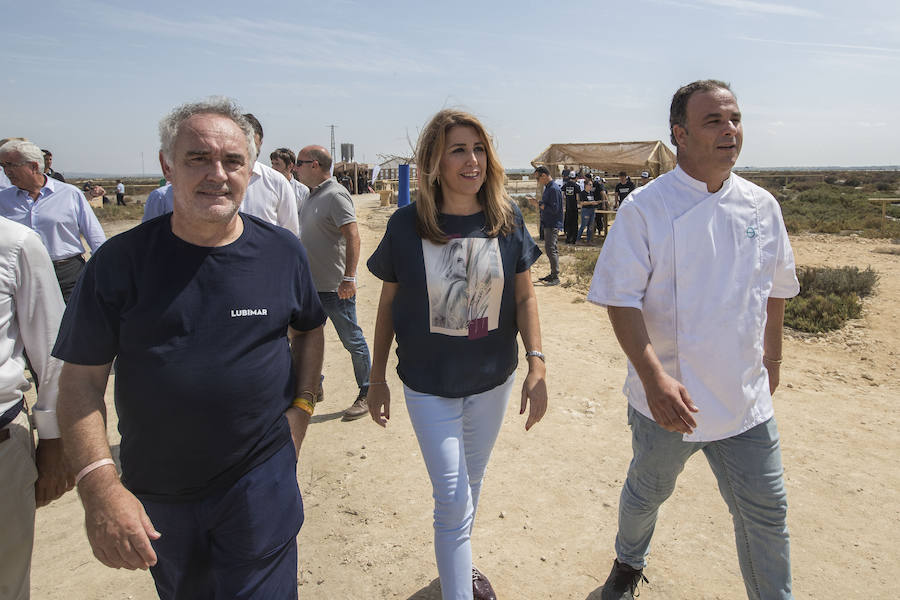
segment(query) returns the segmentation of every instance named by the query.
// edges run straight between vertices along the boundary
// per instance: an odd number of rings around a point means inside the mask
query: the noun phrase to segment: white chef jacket
[[[799,292],[792,251],[777,200],[764,189],[732,173],[718,192],[708,193],[706,184],[692,178],[679,167],[632,192],[621,206],[597,262],[587,300],[603,306],[633,307],[641,310],[653,348],[666,372],[684,385],[700,412],[693,415],[699,426],[683,440],[692,442],[717,440],[737,435],[771,418],[774,412],[768,386],[768,373],[762,363],[767,298],[790,298]],[[634,409],[652,419],[641,382],[630,360],[623,390]]]
[[[299,226],[296,196],[293,188],[286,178],[279,172],[261,163],[256,161],[240,208],[241,212],[257,217],[267,222],[286,228],[299,238]]]

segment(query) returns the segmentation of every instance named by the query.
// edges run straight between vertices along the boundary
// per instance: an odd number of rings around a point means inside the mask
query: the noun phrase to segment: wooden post
[[[886,208],[887,204],[896,202],[900,202],[900,198],[869,198],[868,201],[875,203],[881,203],[882,210],[882,214],[881,231],[883,234],[886,224]]]

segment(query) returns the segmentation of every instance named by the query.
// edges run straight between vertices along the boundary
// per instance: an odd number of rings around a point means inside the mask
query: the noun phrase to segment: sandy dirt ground
[[[900,452],[896,407],[898,397],[900,256],[879,252],[891,243],[854,237],[793,235],[798,265],[871,266],[882,275],[875,297],[866,301],[864,316],[839,332],[819,337],[787,335],[781,386],[776,397],[790,507],[789,513],[795,596],[803,599],[900,598],[900,469],[895,461]],[[631,454],[625,401],[620,391],[626,366],[604,311],[584,301],[584,294],[572,288],[537,286],[551,405],[543,421],[526,434],[515,391],[486,476],[473,538],[474,561],[490,578],[501,600],[560,599],[595,600],[612,563],[618,496]],[[330,325],[326,327],[325,400],[318,408],[301,453],[298,476],[307,518],[298,539],[300,597],[336,600],[399,599],[440,600],[432,543],[430,484],[405,409],[393,359],[388,378],[393,395],[393,417],[386,431],[366,419],[343,423],[339,416],[355,397],[351,363]],[[705,459],[699,454],[689,462],[676,491],[661,510],[642,599],[745,599],[734,547],[731,520]],[[38,512],[32,578],[34,599],[155,599],[150,573],[109,570],[93,558],[84,533],[82,508],[76,494],[70,493]],[[375,195],[357,199],[364,260],[376,247],[391,209],[378,207]],[[371,342],[380,284],[361,264],[358,305],[360,323]],[[111,414],[109,439],[118,443],[110,385],[106,394]],[[535,280],[549,271],[543,257],[532,270]],[[108,228],[112,233],[134,225],[127,223]]]

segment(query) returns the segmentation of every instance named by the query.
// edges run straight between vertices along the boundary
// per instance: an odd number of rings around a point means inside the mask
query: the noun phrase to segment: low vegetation
[[[785,311],[785,325],[797,330],[810,333],[820,333],[838,329],[849,319],[859,318],[862,310],[861,299],[872,294],[878,279],[877,273],[870,268],[861,271],[858,267],[831,268],[827,267],[799,267],[796,272],[802,288],[798,296],[787,301]]]
[[[846,233],[853,232],[864,236],[881,238],[900,236],[900,206],[888,205],[886,223],[882,223],[882,209],[879,203],[869,202],[869,198],[896,197],[900,204],[900,171],[860,171],[842,172],[836,171],[819,174],[806,172],[801,174],[741,173],[747,178],[769,190],[780,202],[786,226],[789,232]]]

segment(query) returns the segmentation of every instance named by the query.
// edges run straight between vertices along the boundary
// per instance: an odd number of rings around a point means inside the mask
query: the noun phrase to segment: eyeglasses
[[[297,158],[296,163],[294,163],[298,166],[302,166],[304,164],[311,164],[318,161],[314,160],[305,160]]]
[[[16,163],[0,162],[0,167],[1,167],[5,170],[9,168],[18,167],[25,165],[30,163],[27,161],[24,161]]]

